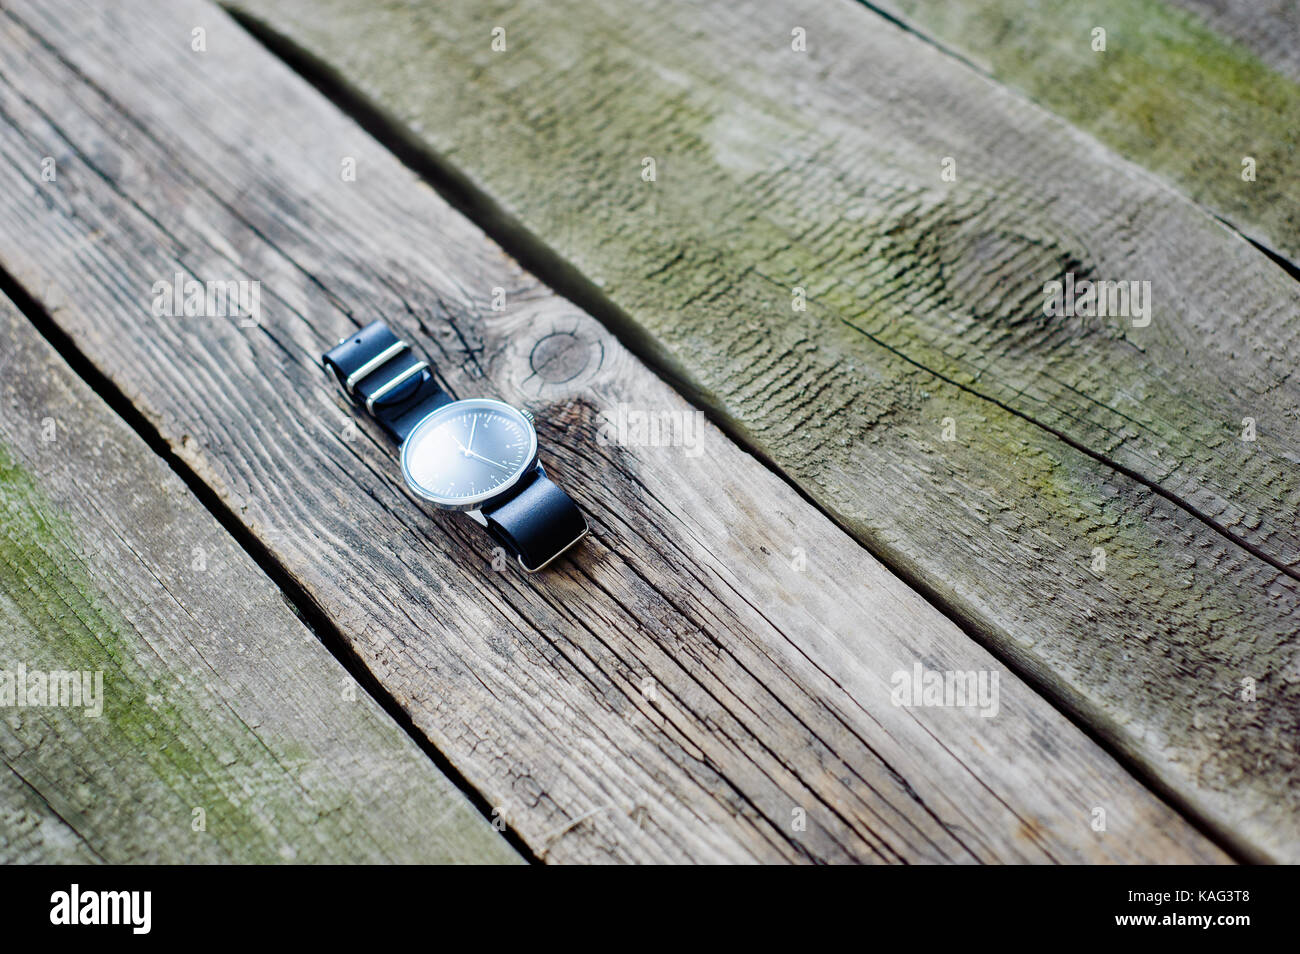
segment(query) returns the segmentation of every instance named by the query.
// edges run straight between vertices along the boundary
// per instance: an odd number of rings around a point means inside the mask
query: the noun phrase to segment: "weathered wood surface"
[[[0,261],[283,565],[423,732],[544,860],[1215,861],[1225,857],[1038,696],[764,467],[710,426],[701,425],[699,457],[678,448],[601,441],[602,425],[623,409],[688,415],[691,409],[594,320],[540,285],[378,145],[214,8],[186,0],[156,11],[143,4],[84,9],[69,3],[9,4],[0,37]],[[493,571],[485,538],[464,517],[421,508],[402,486],[392,451],[340,401],[316,362],[338,336],[379,315],[430,350],[458,394],[493,394],[536,410],[546,466],[588,511],[594,532],[575,554],[540,576]],[[262,281],[260,323],[153,316],[151,286],[180,269],[203,278]],[[978,718],[968,709],[894,706],[891,678],[920,664],[931,670],[998,671],[1001,698],[996,718]],[[35,177],[43,155],[58,157],[57,185]],[[206,28],[207,54],[190,51],[192,27]],[[356,181],[340,180],[343,159],[355,159]],[[494,287],[505,291],[506,309],[493,312]],[[1096,808],[1105,810],[1106,831],[1093,830]]]
[[[20,776],[6,765],[0,775],[0,858],[6,864],[92,864],[98,861],[94,852],[71,825],[57,817],[43,797]]]
[[[1276,265],[1179,194],[1044,111],[864,8],[826,1],[775,14],[767,4],[460,3],[375,5],[354,0],[250,0],[240,6],[321,62],[390,120],[449,179],[468,189],[484,222],[548,271],[854,533],[1222,828],[1262,855],[1300,860],[1299,684],[1296,662],[1300,423],[1295,370],[1300,288]],[[1067,276],[1151,283],[1151,321],[1044,317],[1044,283]],[[944,157],[956,159],[957,181],[943,181]],[[807,53],[792,50],[793,29],[805,30]],[[793,289],[806,290],[807,312],[794,311]],[[505,30],[506,50],[493,50],[494,28]],[[1260,689],[1255,702],[1242,699],[1246,679]],[[1259,439],[1239,440],[1249,416]],[[1265,145],[1286,139],[1261,130]]]
[[[1295,0],[1169,0],[1174,4],[1194,13],[1220,34],[1244,44],[1274,69],[1295,80],[1300,80],[1300,4]]]
[[[100,672],[81,708],[21,706],[6,697],[0,719],[0,861],[207,862],[519,862],[521,858],[293,614],[274,585],[161,460],[65,364],[6,298],[0,297],[0,641],[0,668],[10,673]]]
[[[871,0],[869,5],[886,11],[1086,130],[1128,158],[1157,173],[1245,233],[1300,266],[1300,49],[1294,44],[1300,32],[1300,10],[1292,4],[1289,12],[1260,0],[1141,0],[1102,0],[1085,4],[1063,0],[1026,4],[1017,0],[959,3],[942,0]],[[1242,180],[1245,157],[1255,160],[1255,181]],[[1105,29],[1105,51],[1094,50],[1094,29]],[[1208,19],[1179,8],[1178,3],[1191,9],[1217,8]]]

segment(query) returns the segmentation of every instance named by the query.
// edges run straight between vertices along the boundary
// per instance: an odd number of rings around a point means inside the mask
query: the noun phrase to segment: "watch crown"
[[[534,416],[532,412],[526,409],[520,409],[521,414],[530,424],[534,424],[535,420]]]

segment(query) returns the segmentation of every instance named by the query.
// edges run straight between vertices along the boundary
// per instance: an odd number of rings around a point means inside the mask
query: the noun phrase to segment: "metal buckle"
[[[537,573],[545,568],[583,539],[589,533],[589,526],[584,519],[584,530],[572,541],[559,550],[537,567],[531,568],[524,563],[521,555],[517,555],[517,559],[520,565],[526,573],[531,574]]]
[[[366,404],[367,409],[370,413],[374,413],[374,403],[379,400],[386,394],[415,375],[428,368],[428,362],[420,361],[402,373],[389,380],[379,388],[367,399]]]
[[[345,383],[345,388],[348,394],[352,396],[355,385],[396,356],[409,349],[409,345],[403,341],[398,341],[362,365],[349,375]]]

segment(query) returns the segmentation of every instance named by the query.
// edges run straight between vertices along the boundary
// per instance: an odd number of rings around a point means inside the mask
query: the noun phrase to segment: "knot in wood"
[[[547,383],[556,384],[568,382],[579,376],[589,365],[591,358],[591,345],[571,332],[553,332],[540,339],[534,346],[530,355],[530,363],[533,373]]]

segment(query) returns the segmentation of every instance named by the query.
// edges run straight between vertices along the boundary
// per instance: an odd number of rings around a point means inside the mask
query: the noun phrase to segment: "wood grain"
[[[21,708],[10,698],[0,713],[0,861],[53,863],[348,862],[520,862],[519,856],[291,612],[280,592],[157,456],[72,372],[7,299],[0,297],[0,514],[0,668],[10,672],[99,672],[99,705]]]
[[[257,534],[414,722],[539,856],[549,861],[1223,861],[1226,857],[1037,695],[763,466],[702,421],[698,449],[617,438],[619,412],[669,413],[683,423],[695,412],[589,316],[549,291],[215,8],[186,0],[161,11],[136,3],[73,13],[71,3],[12,5],[0,24],[0,260],[250,531]],[[316,364],[325,346],[377,316],[428,350],[459,395],[496,395],[536,411],[546,467],[589,513],[593,534],[571,557],[539,576],[494,571],[486,538],[464,517],[421,508],[402,486],[391,447],[343,405]],[[259,323],[153,315],[150,288],[179,269],[196,277],[262,281],[264,312]],[[998,713],[983,719],[968,708],[894,705],[892,678],[920,664],[931,670],[998,673]],[[42,155],[58,156],[58,185],[33,177]],[[207,56],[189,50],[192,25],[207,29]],[[355,160],[355,182],[339,175],[347,158]]]
[[[314,58],[326,82],[340,81],[387,117],[397,137],[463,188],[496,235],[540,261],[746,444],[776,465],[840,522],[1223,829],[1268,855],[1300,859],[1297,660],[1300,472],[1300,395],[1295,378],[1300,288],[1275,264],[1178,193],[1073,128],[864,8],[826,0],[779,12],[764,4],[439,3],[435,5],[249,0],[242,8]],[[1067,277],[1151,283],[1151,320],[1045,317],[1043,287]],[[1264,145],[1283,149],[1293,131],[1260,130]],[[792,50],[794,29],[806,31],[807,52]],[[1267,690],[1246,703],[1243,679]],[[943,180],[944,158],[956,160],[956,181]],[[494,52],[491,31],[500,26],[508,46]],[[1249,417],[1259,438],[1241,440]]]

